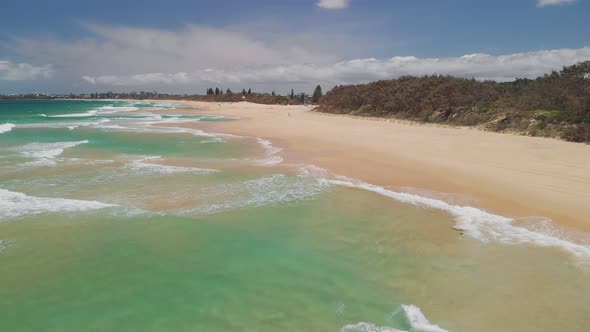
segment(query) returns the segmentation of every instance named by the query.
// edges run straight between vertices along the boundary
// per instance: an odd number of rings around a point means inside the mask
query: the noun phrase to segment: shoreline
[[[400,120],[372,119],[312,112],[308,106],[287,106],[254,104],[245,102],[231,103],[161,100],[188,106],[194,109],[175,109],[163,112],[240,117],[240,121],[209,123],[178,123],[172,125],[199,128],[208,127],[212,130],[233,134],[260,137],[269,140],[284,149],[281,155],[287,163],[302,163],[315,165],[336,174],[353,178],[384,187],[411,188],[446,195],[474,198],[470,205],[497,214],[514,218],[537,216],[549,218],[557,225],[590,233],[590,221],[584,219],[590,216],[590,165],[590,146],[548,138],[522,136],[490,132],[462,127],[432,126],[416,124]]]

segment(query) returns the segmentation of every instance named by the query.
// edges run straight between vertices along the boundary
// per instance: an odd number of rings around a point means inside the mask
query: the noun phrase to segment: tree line
[[[275,99],[279,101],[284,101],[283,97],[287,97],[291,102],[289,103],[303,103],[310,102],[316,104],[318,103],[323,95],[321,86],[317,85],[313,93],[310,97],[304,93],[295,94],[294,89],[291,89],[290,93],[285,96],[278,96],[274,90],[269,94],[267,93],[253,93],[251,89],[246,90],[245,87],[242,91],[241,94],[233,93],[231,89],[227,88],[225,92],[221,89],[217,87],[213,88],[207,88],[205,96],[207,97],[206,100],[223,101],[227,101],[238,100],[235,95],[242,97],[248,97],[252,98],[252,96],[257,97],[263,96],[280,97]],[[225,95],[231,95],[231,97],[222,97]],[[254,98],[257,100],[261,98]]]
[[[590,61],[585,61],[533,79],[518,79],[508,82],[480,81],[449,76],[433,75],[419,77],[405,76],[396,79],[378,81],[366,84],[337,86],[320,99],[318,110],[323,112],[352,114],[361,116],[390,117],[420,121],[475,126],[494,131],[511,131],[536,136],[558,137],[566,140],[580,142],[590,142]]]

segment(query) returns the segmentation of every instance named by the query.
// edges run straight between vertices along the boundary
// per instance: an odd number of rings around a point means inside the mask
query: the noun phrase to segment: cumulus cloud
[[[575,2],[577,0],[537,0],[537,6],[540,7],[550,6],[567,4]]]
[[[318,7],[326,9],[343,9],[348,7],[349,5],[349,0],[319,0],[316,4]]]
[[[27,63],[14,63],[10,61],[6,60],[0,60],[0,80],[16,81],[27,80],[45,79],[50,78],[54,75],[54,70],[52,65],[35,66]]]

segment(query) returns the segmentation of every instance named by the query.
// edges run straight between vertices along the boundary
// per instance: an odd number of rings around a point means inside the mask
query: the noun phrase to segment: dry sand
[[[344,175],[382,186],[409,187],[468,196],[474,198],[473,205],[494,213],[512,217],[541,216],[549,218],[560,225],[590,232],[590,145],[566,142],[553,139],[528,137],[461,128],[426,125],[394,120],[379,120],[317,113],[304,106],[283,106],[246,103],[223,103],[185,102],[196,109],[181,111],[187,113],[210,114],[240,117],[241,121],[226,122],[211,124],[175,124],[175,126],[212,126],[214,130],[269,139],[274,145],[285,148],[283,156],[287,162],[313,164],[339,175]]]

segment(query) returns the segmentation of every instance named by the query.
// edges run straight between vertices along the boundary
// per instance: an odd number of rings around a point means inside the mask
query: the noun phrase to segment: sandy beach
[[[220,115],[238,117],[243,120],[212,124],[210,129],[235,134],[262,137],[285,149],[283,155],[285,162],[313,164],[337,174],[351,177],[382,186],[388,186],[407,191],[416,191],[463,205],[473,205],[494,213],[517,218],[531,216],[540,216],[552,219],[556,224],[590,233],[590,226],[590,146],[551,139],[502,134],[470,129],[416,124],[403,121],[359,118],[318,113],[305,106],[289,106],[263,105],[244,102],[231,103],[183,102],[195,109],[173,111],[177,112]],[[185,123],[174,126],[195,126],[195,124]]]

